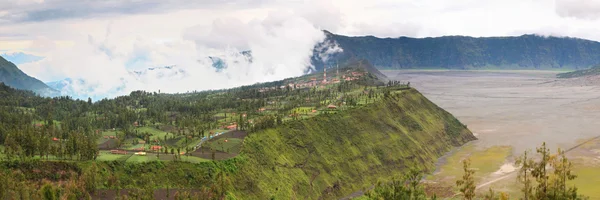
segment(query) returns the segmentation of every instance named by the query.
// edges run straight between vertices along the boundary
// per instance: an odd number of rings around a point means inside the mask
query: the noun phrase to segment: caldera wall
[[[243,160],[238,172],[232,178],[234,189],[232,195],[246,199],[265,199],[273,197],[277,199],[334,199],[371,186],[379,181],[386,181],[396,176],[400,176],[410,168],[417,168],[429,171],[433,170],[436,159],[454,147],[476,139],[468,129],[449,113],[438,107],[413,88],[394,93],[390,97],[365,106],[330,114],[324,114],[308,119],[289,122],[277,127],[250,134],[245,140],[240,160]]]

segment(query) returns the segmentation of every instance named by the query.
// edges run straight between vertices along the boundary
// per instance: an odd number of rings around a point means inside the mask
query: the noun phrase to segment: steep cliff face
[[[388,180],[395,176],[399,176],[411,168],[418,168],[426,170],[433,170],[436,159],[452,148],[476,139],[468,129],[449,113],[435,105],[413,88],[394,94],[390,98],[362,107],[331,114],[320,115],[309,119],[290,122],[278,127],[251,134],[244,142],[241,158],[243,162],[234,178],[235,196],[253,199],[263,199],[273,197],[277,199],[334,199],[368,187],[380,180]]]

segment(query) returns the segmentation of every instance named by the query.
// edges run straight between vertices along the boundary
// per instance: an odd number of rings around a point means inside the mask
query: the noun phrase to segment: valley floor
[[[452,185],[461,172],[454,169],[460,167],[459,161],[470,156],[474,167],[479,167],[477,183],[481,192],[485,192],[490,186],[498,190],[511,193],[513,197],[517,196],[513,163],[515,157],[522,154],[527,149],[533,150],[544,141],[553,152],[558,148],[567,149],[600,135],[600,121],[600,84],[593,80],[579,79],[566,80],[554,78],[558,72],[546,71],[412,71],[383,71],[387,76],[394,80],[409,82],[429,99],[455,116],[469,128],[479,139],[457,150],[440,160],[438,170],[428,180],[436,184]],[[600,143],[595,140],[570,151],[567,155],[575,164],[574,168],[579,176],[575,183],[582,193],[594,199],[600,199],[597,193],[600,189],[600,184],[596,183],[600,176]]]

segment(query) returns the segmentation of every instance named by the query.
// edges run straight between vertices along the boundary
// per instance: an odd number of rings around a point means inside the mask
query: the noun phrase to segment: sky
[[[44,58],[18,64],[24,72],[45,82],[55,81],[69,78],[85,80],[86,85],[76,87],[82,88],[80,92],[109,96],[121,95],[139,89],[151,91],[180,92],[231,87],[301,75],[309,65],[313,47],[324,40],[323,30],[350,36],[371,35],[379,37],[431,37],[447,35],[490,36],[516,36],[524,34],[532,34],[575,37],[600,41],[600,0],[348,0],[104,0],[0,0],[0,54],[26,53]],[[131,76],[131,71],[140,71],[148,68],[173,65],[185,71],[187,75],[174,79],[153,74],[142,79]],[[223,58],[228,64],[228,68],[218,73],[211,66],[209,56]],[[239,52],[252,50],[252,63]],[[343,51],[331,44],[332,53]],[[91,91],[85,86],[95,86]],[[118,93],[115,88],[122,88]]]

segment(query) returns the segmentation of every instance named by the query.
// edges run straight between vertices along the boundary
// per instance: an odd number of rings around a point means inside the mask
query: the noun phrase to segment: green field
[[[116,131],[108,130],[104,131],[102,131],[101,134],[101,136],[116,136]]]
[[[181,158],[182,161],[194,163],[208,162],[212,160],[209,160],[197,157],[192,156],[188,156],[182,155]]]
[[[578,177],[573,181],[569,181],[569,185],[575,185],[578,189],[579,193],[587,196],[591,199],[600,199],[600,167],[575,166],[573,170],[575,175]]]
[[[162,140],[166,136],[171,137],[169,136],[173,136],[173,134],[170,134],[164,131],[151,127],[139,127],[134,130],[139,131],[137,132],[142,133],[146,132],[152,135],[150,138],[151,140],[158,139]]]
[[[130,147],[126,149],[130,150],[136,149],[139,148],[144,147],[147,145],[143,144],[138,144],[136,145],[130,146]]]
[[[479,149],[472,144],[470,144],[462,147],[446,158],[445,163],[440,168],[438,173],[427,177],[431,180],[444,181],[450,184],[452,184],[464,174],[462,161],[467,158],[471,160],[471,168],[476,169],[475,176],[477,182],[488,176],[492,173],[498,171],[502,165],[506,162],[507,157],[511,155],[512,147],[508,146],[495,146],[485,149]]]
[[[153,161],[157,160],[156,156],[153,154],[149,154],[147,155],[134,155],[127,159],[127,162],[144,162]]]
[[[200,137],[196,137],[191,139],[188,138],[188,143],[186,147],[185,143],[185,139],[183,138],[178,141],[175,145],[180,147],[184,148],[188,147],[189,148],[195,147],[199,142],[200,144],[201,139]]]
[[[127,155],[111,154],[110,152],[106,151],[101,151],[99,154],[99,155],[96,160],[99,161],[112,161],[117,160],[126,156]]]
[[[216,140],[212,140],[206,144],[205,145],[210,148],[226,152],[236,153],[240,151],[243,140],[238,138],[220,138]],[[227,142],[224,141],[228,140],[227,141]]]

